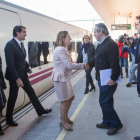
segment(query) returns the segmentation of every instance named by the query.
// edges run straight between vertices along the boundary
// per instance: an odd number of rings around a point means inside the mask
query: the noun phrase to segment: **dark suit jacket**
[[[43,53],[49,54],[49,43],[47,42],[43,42],[42,45]]]
[[[14,81],[20,78],[21,79],[25,78],[26,76],[27,78],[27,70],[29,67],[29,65],[27,61],[26,61],[24,56],[22,50],[16,40],[14,38],[8,42],[5,47],[5,55],[7,67],[6,69],[5,78],[8,80],[14,80]]]
[[[95,61],[94,59],[89,62],[89,66],[90,65],[95,62],[95,64],[96,74],[99,79],[100,76],[100,70],[108,69],[112,69],[111,79],[115,81],[117,80],[120,74],[119,57],[119,52],[117,44],[112,40],[110,36],[106,38],[101,44],[97,46],[95,54]]]

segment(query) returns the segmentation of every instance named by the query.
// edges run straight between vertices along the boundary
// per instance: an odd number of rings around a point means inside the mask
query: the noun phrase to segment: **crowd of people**
[[[116,42],[118,46],[119,50],[119,62],[121,74],[121,78],[123,78],[123,75],[122,68],[125,67],[126,78],[128,78],[128,84],[127,82],[126,87],[131,87],[133,83],[134,84],[137,84],[138,97],[139,96],[140,98],[139,85],[138,87],[138,81],[139,77],[136,76],[136,70],[138,69],[139,57],[138,53],[139,49],[137,48],[139,48],[138,37],[138,33],[135,33],[133,38],[133,36],[130,37],[126,34],[119,36],[118,41]],[[130,67],[128,62],[131,62]],[[129,73],[128,72],[128,66],[129,68]]]
[[[139,72],[136,79],[135,71],[140,69],[139,61],[140,51],[139,47],[140,43],[138,38],[138,34],[140,33],[140,16],[138,16],[136,20],[136,26],[138,33],[135,33],[133,38],[126,35],[126,34],[119,37],[119,39],[114,41],[109,35],[108,29],[106,25],[102,23],[96,24],[94,30],[94,35],[98,43],[95,51],[95,46],[90,42],[90,38],[87,34],[83,38],[83,43],[80,47],[77,60],[77,64],[73,63],[72,59],[66,48],[70,43],[71,38],[67,31],[62,31],[58,33],[53,58],[54,70],[53,68],[52,78],[54,85],[58,98],[61,102],[60,111],[61,117],[60,126],[64,128],[67,131],[73,131],[73,128],[69,125],[74,123],[68,117],[68,111],[75,96],[70,82],[70,77],[73,69],[84,69],[86,74],[86,87],[84,93],[85,95],[90,91],[95,90],[95,86],[92,77],[91,72],[94,66],[96,72],[95,76],[99,86],[100,91],[99,98],[99,102],[102,110],[103,116],[103,121],[95,126],[98,128],[103,128],[108,129],[107,134],[109,135],[113,135],[124,126],[123,125],[114,108],[114,100],[113,96],[116,90],[118,85],[116,82],[121,74],[122,79],[123,77],[123,72],[122,67],[125,67],[126,78],[129,78],[128,82],[125,86],[129,87],[133,84],[137,84],[138,94],[140,93],[140,86],[139,82],[140,80],[139,76]],[[101,83],[100,70],[104,70],[106,69],[111,69],[111,74],[110,79],[107,83],[107,85],[102,86]],[[131,62],[129,73],[128,72],[128,54],[130,54]],[[89,89],[89,84],[91,88]]]
[[[122,123],[114,108],[114,100],[113,96],[116,90],[118,85],[116,82],[119,76],[123,77],[123,73],[122,68],[125,67],[126,78],[129,78],[126,86],[131,88],[131,84],[137,84],[138,93],[140,96],[140,40],[137,38],[140,33],[140,15],[136,19],[136,26],[138,33],[134,33],[134,37],[128,37],[126,34],[119,37],[118,41],[114,41],[109,34],[107,26],[103,23],[99,23],[95,25],[94,31],[94,35],[98,43],[96,49],[90,40],[91,38],[90,36],[86,35],[83,36],[83,44],[80,46],[77,61],[77,63],[74,63],[67,49],[70,44],[71,38],[68,31],[60,31],[57,36],[53,56],[53,66],[54,66],[51,78],[53,82],[58,99],[61,102],[60,107],[60,121],[59,125],[67,131],[73,131],[73,128],[71,126],[74,122],[68,117],[68,112],[75,97],[71,82],[70,82],[72,71],[72,69],[77,70],[85,70],[86,78],[84,95],[90,91],[95,90],[95,86],[92,77],[91,72],[94,67],[96,72],[95,76],[98,83],[99,89],[99,101],[101,109],[102,109],[103,119],[101,123],[96,124],[96,128],[103,128],[108,129],[107,134],[112,135],[114,134],[123,127]],[[5,55],[7,67],[5,77],[9,82],[10,88],[9,92],[9,96],[7,105],[6,120],[7,124],[11,126],[18,126],[18,123],[13,120],[13,111],[18,94],[19,87],[22,87],[29,97],[39,117],[40,115],[49,113],[53,110],[43,108],[35,94],[35,92],[30,83],[28,79],[27,73],[32,73],[31,67],[25,59],[26,57],[26,52],[23,45],[22,41],[25,40],[26,35],[26,27],[22,26],[15,26],[13,30],[13,39],[8,42],[5,47]],[[4,95],[3,89],[6,89],[6,84],[5,84],[2,70],[1,57],[0,59],[0,113],[4,107],[6,103],[6,99]],[[101,81],[100,70],[111,69],[111,75],[109,80],[106,85],[102,86]],[[128,54],[130,54],[131,62],[128,75]],[[4,135],[4,133],[0,124],[0,135]],[[137,77],[136,78],[135,71],[138,69]]]

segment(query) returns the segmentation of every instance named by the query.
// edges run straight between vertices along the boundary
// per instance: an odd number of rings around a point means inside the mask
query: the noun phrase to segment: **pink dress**
[[[53,56],[53,63],[54,67],[51,78],[53,81],[55,89],[58,99],[58,100],[63,101],[70,99],[70,98],[75,95],[74,94],[72,86],[70,81],[71,79],[72,69],[78,70],[80,69],[84,69],[84,64],[82,63],[77,63],[79,64],[73,63],[72,59],[70,55],[66,49],[67,48],[65,48],[61,46],[57,46],[55,49]]]

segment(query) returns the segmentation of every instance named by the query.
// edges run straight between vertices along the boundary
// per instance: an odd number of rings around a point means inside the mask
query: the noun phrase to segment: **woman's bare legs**
[[[70,108],[71,104],[75,97],[75,95],[71,97],[67,102],[66,115],[67,116],[65,116],[67,121],[72,122],[69,118],[68,116],[68,112]]]
[[[61,101],[60,110],[61,118],[61,122],[64,126],[68,128],[69,127],[71,127],[67,124],[66,119],[66,112],[67,108],[68,100],[64,101]]]

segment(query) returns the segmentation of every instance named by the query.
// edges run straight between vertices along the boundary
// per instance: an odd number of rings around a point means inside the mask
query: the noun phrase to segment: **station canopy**
[[[131,27],[134,27],[135,25],[136,16],[140,15],[140,0],[88,0],[89,2],[96,11],[107,25],[111,30],[111,24],[131,24]]]

